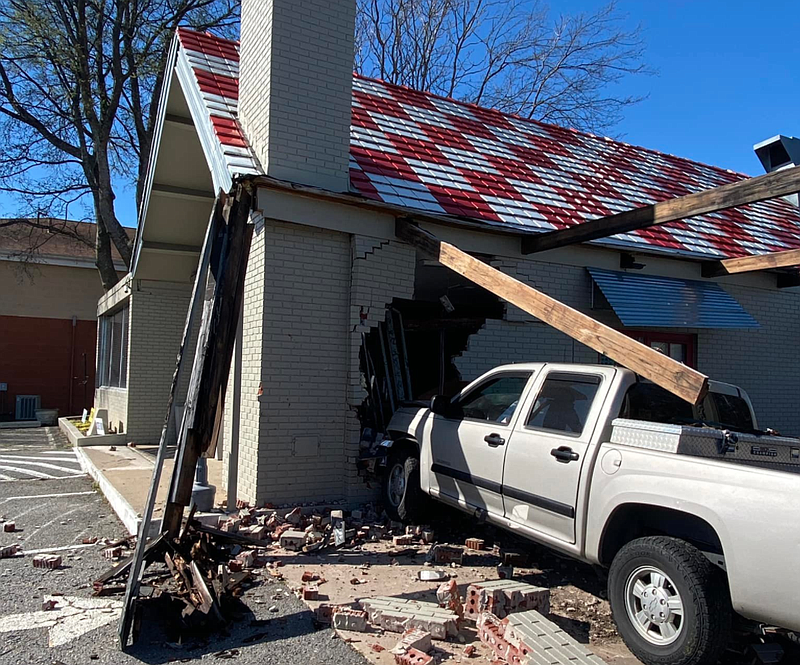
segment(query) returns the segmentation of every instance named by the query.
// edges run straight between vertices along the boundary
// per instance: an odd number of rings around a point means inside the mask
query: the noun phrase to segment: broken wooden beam
[[[656,225],[792,194],[800,192],[800,166],[750,178],[711,189],[671,199],[609,216],[577,224],[567,228],[524,237],[522,241],[522,254],[528,254],[599,239]]]
[[[781,268],[786,268],[800,265],[800,248],[728,259],[706,263],[702,266],[702,273],[704,277],[715,277],[734,274]]]
[[[690,403],[700,403],[708,389],[708,380],[706,376],[560,302],[475,258],[404,219],[397,219],[396,235],[422,253],[569,336],[637,373]]]

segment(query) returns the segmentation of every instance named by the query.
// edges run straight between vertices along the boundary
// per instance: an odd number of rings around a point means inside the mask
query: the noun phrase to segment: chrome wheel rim
[[[628,578],[625,589],[626,610],[630,621],[639,634],[652,645],[667,646],[677,641],[683,632],[684,620],[684,606],[677,588],[669,577],[662,571],[652,566],[642,566],[633,571]]]
[[[389,475],[388,488],[389,500],[394,507],[399,506],[402,501],[405,491],[406,483],[405,478],[404,465],[397,463],[392,468]]]

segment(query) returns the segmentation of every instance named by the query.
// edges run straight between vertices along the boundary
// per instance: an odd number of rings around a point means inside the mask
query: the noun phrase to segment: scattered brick
[[[302,510],[299,505],[290,512],[286,514],[285,519],[289,524],[296,526],[300,525],[303,519]]]
[[[429,544],[433,543],[434,539],[434,531],[429,529],[421,531],[421,537],[424,544]]]
[[[513,566],[509,565],[500,564],[496,567],[496,571],[499,579],[509,579],[513,578]]]
[[[379,644],[376,643],[371,645],[371,649],[376,652],[379,653],[386,650],[386,647],[383,646]]]
[[[33,566],[37,568],[56,569],[60,567],[62,563],[62,559],[61,556],[53,554],[38,554],[33,559]]]
[[[361,606],[368,612],[370,622],[375,626],[390,632],[402,633],[409,629],[420,628],[430,633],[433,639],[443,640],[448,637],[454,637],[458,635],[458,626],[459,616],[451,610],[439,607],[436,603],[389,597],[364,598],[360,602]]]
[[[466,548],[473,550],[485,550],[485,542],[483,539],[475,538],[468,538],[465,542]]]
[[[3,523],[3,531],[6,532],[12,532],[16,531],[16,526],[14,521],[7,521]]]
[[[89,544],[94,544],[96,543],[98,539],[95,535],[91,537],[87,537],[82,539],[82,544],[91,545]]]
[[[393,546],[405,546],[412,545],[414,541],[413,535],[409,534],[399,535],[393,537]]]
[[[11,545],[0,547],[0,559],[4,558],[8,558],[14,556],[19,550],[19,544],[12,544]]]
[[[233,559],[228,562],[228,569],[232,572],[240,572],[243,570],[244,566],[242,561],[238,559]]]
[[[549,614],[550,606],[550,590],[510,579],[502,579],[471,584],[467,589],[465,608],[465,618],[476,621],[479,614],[486,612],[490,612],[501,619],[513,612],[535,609],[545,614]]]
[[[428,653],[433,648],[432,641],[432,637],[431,633],[422,629],[416,628],[405,631],[399,642],[392,650],[393,654],[405,653],[411,649],[415,649],[424,653]]]
[[[349,608],[338,607],[334,609],[332,616],[332,624],[335,629],[340,630],[347,630],[361,632],[367,631],[367,623],[368,615],[366,611]]]
[[[461,564],[463,560],[463,548],[445,545],[435,545],[431,550],[430,556],[432,556],[434,562],[438,564],[449,564],[454,563]]]
[[[431,665],[433,662],[433,656],[424,653],[415,649],[411,649],[402,654],[394,654],[395,662],[399,665]]]
[[[476,651],[476,647],[473,645],[468,645],[463,649],[463,654],[468,658],[472,657]]]
[[[122,547],[116,546],[118,547],[110,547],[103,550],[103,557],[109,559],[118,558],[122,556]]]
[[[317,600],[319,595],[319,587],[315,584],[311,584],[302,587],[302,594],[303,600]]]
[[[252,568],[255,563],[255,552],[251,550],[244,550],[237,555],[236,559],[241,562],[243,568]]]
[[[318,579],[318,575],[311,571],[304,571],[301,578],[303,582],[310,582],[314,581]]]
[[[463,606],[459,595],[457,583],[455,579],[451,579],[438,587],[436,595],[439,606],[448,609],[456,614],[463,619]]]
[[[331,622],[333,613],[336,608],[337,607],[326,603],[323,603],[314,609],[315,618],[319,623],[330,624]]]
[[[527,553],[514,550],[507,550],[502,552],[501,556],[502,564],[504,565],[520,567],[526,567],[529,558]]]
[[[55,600],[51,599],[47,600],[45,600],[42,604],[41,609],[44,611],[48,611],[52,610],[56,607],[57,603]]]

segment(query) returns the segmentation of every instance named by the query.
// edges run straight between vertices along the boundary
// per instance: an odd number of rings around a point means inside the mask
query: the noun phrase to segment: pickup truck
[[[737,613],[748,625],[800,631],[800,576],[794,568],[800,556],[797,504],[800,493],[800,441],[760,432],[747,394],[735,386],[711,381],[709,393],[699,406],[690,405],[626,369],[602,365],[526,363],[497,367],[476,380],[451,399],[435,396],[429,406],[402,407],[394,415],[388,427],[384,501],[393,517],[406,521],[424,518],[423,503],[430,497],[579,560],[608,568],[608,597],[619,632],[631,651],[647,665],[709,665],[716,662],[730,641]]]

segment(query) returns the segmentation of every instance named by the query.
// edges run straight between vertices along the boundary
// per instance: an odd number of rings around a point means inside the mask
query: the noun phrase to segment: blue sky
[[[647,99],[626,111],[624,119],[612,133],[625,141],[757,176],[762,170],[752,150],[754,143],[779,133],[794,135],[799,133],[800,86],[797,81],[800,65],[800,15],[796,1],[778,0],[756,3],[739,0],[719,1],[660,0],[619,0],[618,8],[627,15],[628,26],[642,25],[646,46],[646,62],[659,72],[656,76],[632,78],[619,85],[623,94],[648,95]],[[595,10],[606,3],[601,0],[552,0],[553,11],[568,13]],[[132,188],[118,192],[118,214],[125,225],[135,226],[136,218]],[[0,216],[12,216],[17,212],[16,203],[9,197],[0,194]]]

